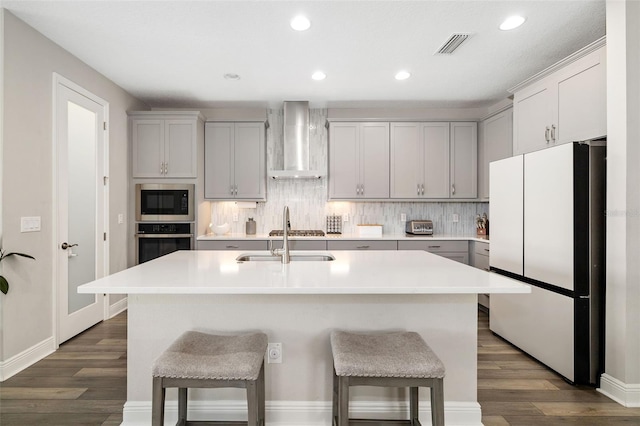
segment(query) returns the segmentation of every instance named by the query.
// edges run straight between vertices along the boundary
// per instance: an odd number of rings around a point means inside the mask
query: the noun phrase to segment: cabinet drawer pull
[[[364,245],[362,246],[357,246],[357,249],[367,249],[371,247],[368,245]]]
[[[486,249],[485,247],[484,251],[489,252],[490,252],[490,249]]]
[[[439,245],[432,245],[428,246],[428,248],[441,248],[441,246]]]
[[[231,245],[227,245],[226,248],[229,249],[238,249],[239,247],[240,246]]]

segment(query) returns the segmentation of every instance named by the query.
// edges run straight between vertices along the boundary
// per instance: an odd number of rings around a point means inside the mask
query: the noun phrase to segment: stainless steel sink
[[[330,254],[321,254],[313,253],[305,254],[295,254],[290,254],[290,261],[332,261],[336,258]],[[256,261],[281,261],[281,256],[274,255],[268,254],[261,254],[254,253],[250,254],[242,254],[235,259],[239,262]]]

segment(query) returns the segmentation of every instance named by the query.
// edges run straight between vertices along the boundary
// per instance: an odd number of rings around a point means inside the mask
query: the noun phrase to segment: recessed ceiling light
[[[224,76],[225,79],[230,80],[238,80],[240,79],[240,75],[233,73],[225,73]]]
[[[323,80],[326,78],[326,74],[324,72],[320,71],[316,71],[316,72],[312,74],[312,79],[318,81]]]
[[[523,24],[525,22],[525,18],[524,17],[515,15],[508,18],[501,24],[499,28],[502,30],[511,30],[516,28]]]
[[[295,17],[291,20],[290,24],[293,29],[297,31],[304,31],[310,28],[311,24],[308,18],[304,16],[300,15]]]
[[[411,75],[409,72],[405,71],[400,71],[395,75],[395,79],[398,80],[404,80],[408,79]]]

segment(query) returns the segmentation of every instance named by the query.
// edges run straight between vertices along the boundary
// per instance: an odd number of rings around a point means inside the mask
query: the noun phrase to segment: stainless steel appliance
[[[149,184],[136,184],[135,191],[136,221],[141,222],[187,222],[195,220],[194,208],[195,184]]]
[[[194,223],[138,223],[135,235],[137,248],[136,253],[136,264],[140,264],[173,252],[179,250],[190,250],[194,249]]]
[[[413,235],[433,235],[433,222],[430,220],[411,220],[406,222],[405,229],[406,234]]]
[[[492,271],[517,279],[531,285],[531,294],[516,295],[492,294],[490,302],[490,327],[493,332],[509,341],[574,383],[598,386],[604,366],[605,224],[606,150],[603,140],[566,144],[490,163],[491,216],[491,248],[490,265]]]

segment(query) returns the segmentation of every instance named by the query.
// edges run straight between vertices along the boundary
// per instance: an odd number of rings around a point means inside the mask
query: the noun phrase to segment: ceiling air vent
[[[436,52],[435,54],[451,54],[466,40],[470,37],[470,34],[464,33],[453,33],[449,38]]]

